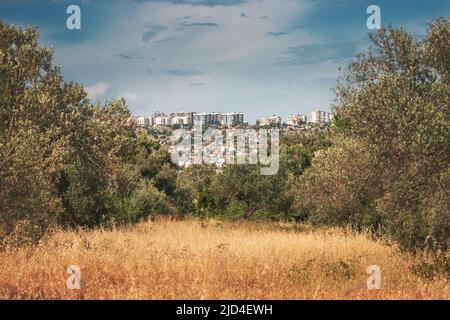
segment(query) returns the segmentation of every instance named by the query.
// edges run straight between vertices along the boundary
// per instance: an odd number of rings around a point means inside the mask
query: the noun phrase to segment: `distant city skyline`
[[[131,119],[141,126],[170,126],[175,125],[188,126],[196,124],[232,126],[238,124],[246,124],[251,125],[258,124],[263,126],[267,125],[271,126],[285,124],[292,126],[296,126],[309,123],[321,124],[330,123],[334,115],[330,112],[317,109],[312,112],[308,122],[308,116],[304,114],[291,114],[284,119],[278,115],[270,115],[257,118],[253,123],[245,119],[245,113],[241,112],[230,112],[226,113],[214,111],[207,112],[183,111],[179,111],[168,114],[158,111],[152,112],[146,115],[132,115]]]
[[[316,109],[329,111],[334,95],[331,89],[335,84],[339,66],[345,66],[358,51],[365,50],[369,44],[366,21],[369,16],[366,12],[368,5],[377,4],[381,9],[381,25],[401,26],[419,38],[425,35],[427,22],[439,16],[449,16],[450,2],[442,0],[419,1],[311,0],[103,0],[5,0],[0,3],[0,19],[4,22],[22,26],[35,25],[39,28],[41,44],[54,47],[55,63],[60,63],[65,80],[83,83],[91,99],[104,101],[122,97],[126,99],[134,115],[146,115],[158,110],[167,113],[183,110],[232,112],[237,111],[244,112],[248,121],[254,123],[257,118],[275,114],[285,119],[292,114],[309,114]],[[73,4],[81,7],[81,30],[66,29],[67,7]]]

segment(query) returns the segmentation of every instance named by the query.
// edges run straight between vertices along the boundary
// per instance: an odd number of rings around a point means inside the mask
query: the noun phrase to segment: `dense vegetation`
[[[105,226],[136,222],[156,214],[206,217],[221,216],[230,219],[282,219],[334,225],[351,225],[357,229],[369,228],[379,235],[390,235],[405,249],[414,250],[423,249],[446,252],[450,243],[450,26],[449,20],[439,19],[431,22],[426,39],[418,41],[401,29],[389,28],[371,36],[373,44],[367,52],[359,54],[343,73],[336,86],[335,119],[329,131],[309,136],[301,135],[283,137],[280,150],[280,170],[276,176],[260,176],[258,167],[246,165],[226,166],[220,172],[210,165],[196,166],[180,171],[171,163],[169,154],[156,140],[129,121],[130,112],[123,100],[94,104],[89,100],[82,86],[63,80],[59,67],[52,65],[52,50],[38,46],[38,32],[34,29],[22,29],[0,24],[0,237],[3,243],[37,241],[50,227]]]
[[[336,86],[335,125],[331,133],[332,147],[316,154],[312,167],[301,179],[300,187],[302,191],[300,204],[312,213],[313,219],[335,223],[350,223],[357,227],[370,226],[382,234],[388,234],[400,243],[404,249],[429,249],[435,251],[447,251],[450,243],[450,21],[439,18],[430,24],[427,36],[424,40],[418,41],[401,29],[380,30],[378,34],[371,35],[372,45],[367,52],[359,54],[343,73]]]

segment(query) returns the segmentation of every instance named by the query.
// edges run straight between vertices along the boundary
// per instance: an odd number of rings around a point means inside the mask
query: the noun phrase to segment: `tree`
[[[216,174],[216,169],[214,165],[209,165],[205,164],[200,166],[192,166],[182,171],[177,174],[176,182],[175,201],[180,215],[191,214],[199,214],[205,211],[210,211],[213,207],[213,200],[209,189]]]
[[[279,171],[276,175],[268,176],[261,175],[260,170],[260,166],[254,165],[228,165],[224,167],[222,172],[216,175],[211,183],[209,190],[213,194],[215,207],[218,213],[227,213],[227,209],[231,209],[233,217],[248,218],[255,216],[269,218],[281,218],[289,213],[292,201],[291,195],[289,191],[293,181],[289,176],[285,159],[282,153],[280,157],[281,162]]]
[[[86,95],[79,85],[63,82],[59,68],[51,66],[52,50],[37,46],[38,33],[35,29],[23,29],[9,27],[0,22],[0,145],[0,206],[1,218],[0,225],[1,231],[0,237],[13,233],[18,225],[29,225],[33,228],[24,228],[24,237],[40,236],[47,226],[56,222],[63,209],[63,205],[54,188],[64,163],[64,149],[67,142],[67,124],[80,107]]]
[[[378,230],[381,222],[378,214],[373,210],[373,204],[381,192],[378,164],[376,160],[376,149],[372,146],[368,145],[362,140],[354,138],[345,138],[337,135],[333,140],[333,146],[316,152],[313,162],[313,166],[307,170],[300,178],[300,184],[294,189],[296,196],[295,206],[299,212],[310,213],[310,221],[320,224],[349,224],[358,229],[371,226]]]
[[[341,137],[338,144],[325,155],[315,159],[307,178],[305,194],[310,195],[318,202],[329,203],[339,203],[339,212],[347,212],[348,219],[340,222],[353,222],[351,217],[359,212],[370,212],[374,218],[368,221],[380,222],[383,231],[398,241],[402,248],[412,250],[428,248],[427,241],[433,240],[435,250],[446,250],[449,245],[449,223],[450,219],[448,174],[450,161],[450,62],[450,21],[441,18],[431,22],[425,39],[417,40],[402,29],[389,28],[370,35],[373,44],[366,52],[360,53],[342,74],[336,87],[335,119],[331,134]],[[362,199],[357,207],[353,201],[348,202],[340,191],[345,189],[348,196]],[[319,204],[310,207],[313,215],[326,215]],[[344,182],[335,192],[331,186],[337,183],[334,179]],[[357,189],[352,188],[354,177],[359,180]],[[314,185],[316,177],[324,183]],[[334,209],[327,213],[332,215],[338,212]],[[335,199],[339,195],[342,200]]]
[[[84,89],[79,84],[63,81],[59,67],[52,65],[52,50],[38,45],[38,33],[36,29],[26,29],[10,27],[0,22],[0,218],[0,239],[14,234],[31,241],[38,239],[48,227],[58,224],[66,226],[96,226],[130,214],[122,212],[131,208],[126,206],[139,184],[141,177],[128,166],[137,162],[142,148],[146,146],[133,123],[129,121],[130,113],[124,100],[110,102],[105,105],[93,104],[87,99]],[[132,187],[129,194],[123,193],[119,188],[122,183]]]

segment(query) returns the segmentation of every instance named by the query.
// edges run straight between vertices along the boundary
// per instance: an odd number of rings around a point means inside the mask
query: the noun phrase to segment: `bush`
[[[413,175],[412,173],[401,175],[396,183],[377,202],[377,209],[382,216],[385,228],[387,233],[398,242],[401,248],[413,251],[420,250],[426,250],[435,253],[448,251],[450,245],[450,190],[448,187],[450,184],[450,170],[447,170],[442,173],[430,177],[428,176]]]
[[[232,221],[240,220],[246,218],[246,216],[248,208],[247,204],[244,202],[237,201],[233,201],[226,207],[223,213],[223,217]]]
[[[135,221],[148,218],[155,215],[176,215],[176,208],[172,204],[169,198],[162,192],[157,189],[151,182],[147,180],[142,180],[136,192],[133,197],[132,201],[135,214]]]
[[[20,130],[8,141],[0,141],[0,241],[8,237],[9,241],[14,238],[14,243],[30,243],[37,242],[47,229],[57,224],[63,211],[62,203],[54,192],[52,181],[43,161],[41,152],[48,146],[46,139],[39,137],[34,130]]]
[[[295,206],[298,212],[309,212],[310,221],[321,224],[343,225],[350,224],[356,228],[371,227],[375,229],[379,229],[380,219],[371,208],[372,203],[381,193],[380,183],[375,155],[376,151],[361,140],[342,137],[335,137],[333,146],[325,150],[318,151],[315,156],[312,167],[300,178],[300,183],[297,187],[296,192],[297,196]]]
[[[427,261],[419,263],[411,267],[412,272],[416,274],[422,278],[430,281],[440,277],[446,279],[450,279],[450,257],[443,255],[441,255],[436,258],[430,260],[432,261]]]

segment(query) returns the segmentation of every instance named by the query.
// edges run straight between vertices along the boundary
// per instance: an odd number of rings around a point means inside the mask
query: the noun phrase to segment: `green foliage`
[[[197,216],[203,219],[208,218],[213,207],[214,201],[213,195],[212,194],[206,186],[199,194],[198,196],[198,200],[196,202],[196,208],[195,212],[196,216]]]
[[[170,200],[166,194],[160,191],[147,180],[143,180],[140,185],[133,197],[133,204],[136,210],[134,218],[134,222],[142,219],[147,218],[153,215],[176,215],[176,208],[172,204]]]
[[[336,87],[335,121],[331,133],[334,137],[334,146],[316,155],[311,168],[302,179],[298,189],[301,194],[298,200],[299,210],[307,210],[313,218],[330,223],[349,223],[357,227],[362,227],[368,224],[378,231],[389,235],[397,241],[403,249],[414,250],[428,249],[434,252],[447,250],[449,246],[450,196],[449,192],[450,134],[450,83],[448,58],[450,54],[450,22],[444,19],[437,19],[430,24],[427,37],[419,41],[403,30],[390,28],[371,35],[372,45],[367,52],[359,54],[340,78]]]
[[[412,173],[400,175],[398,179],[386,193],[376,202],[378,212],[382,215],[386,231],[395,240],[404,247],[413,250],[426,250],[436,253],[447,250],[450,246],[450,170],[428,177],[425,173],[421,173],[422,168],[418,168],[417,174]]]
[[[93,104],[86,98],[86,93],[80,85],[63,80],[59,67],[52,66],[52,50],[37,45],[38,34],[36,30],[10,27],[0,22],[0,140],[0,239],[19,235],[28,241],[35,241],[44,234],[45,230],[53,225],[93,227],[114,222],[132,221],[160,209],[165,212],[170,211],[161,204],[165,201],[150,187],[143,187],[141,181],[143,177],[135,168],[141,166],[155,144],[148,137],[144,137],[129,119],[130,113],[123,100],[109,102],[105,105]],[[144,195],[145,190],[149,192],[148,198],[157,200],[154,208],[148,208]],[[164,179],[160,178],[160,183],[164,185]]]
[[[310,221],[322,224],[350,224],[357,228],[372,226],[378,229],[380,220],[371,210],[371,204],[381,192],[379,183],[378,166],[376,159],[376,150],[358,139],[352,138],[335,137],[333,147],[317,152],[313,162],[313,166],[301,177],[300,182],[296,189],[296,207],[299,212],[311,212]]]
[[[226,207],[223,213],[223,217],[232,221],[235,221],[240,220],[246,218],[246,217],[248,213],[248,206],[245,202],[241,201],[234,200]]]
[[[204,165],[200,166],[192,166],[178,173],[176,179],[175,201],[180,215],[192,214],[201,215],[204,208],[208,208],[209,212],[213,208],[213,204],[211,204],[209,200],[206,207],[201,199],[201,194],[206,192],[210,193],[209,189],[212,180],[216,174],[215,166],[210,165]]]
[[[416,274],[422,278],[430,281],[436,278],[450,279],[450,258],[447,256],[441,255],[436,258],[430,260],[432,261],[418,263],[411,268],[412,272]]]
[[[50,66],[52,50],[37,46],[37,32],[33,29],[22,30],[8,27],[0,22],[0,48],[2,53],[0,57],[0,106],[0,239],[13,233],[18,234],[17,226],[33,226],[25,231],[24,238],[34,241],[42,235],[46,228],[57,222],[59,216],[64,210],[62,202],[54,188],[64,164],[64,148],[69,143],[67,122],[79,109],[85,94],[80,86],[62,81],[58,68]]]
[[[225,167],[222,173],[218,174],[212,182],[210,189],[214,196],[215,206],[218,212],[222,212],[235,203],[245,204],[246,211],[243,217],[249,217],[257,210],[263,210],[271,213],[275,215],[288,212],[292,202],[292,198],[289,191],[292,181],[288,177],[287,171],[281,165],[278,174],[271,176],[261,176],[259,167],[254,165],[231,165]]]
[[[351,127],[349,121],[339,116],[335,116],[333,120],[334,130],[335,132],[343,135],[346,136],[350,135],[351,131]]]

